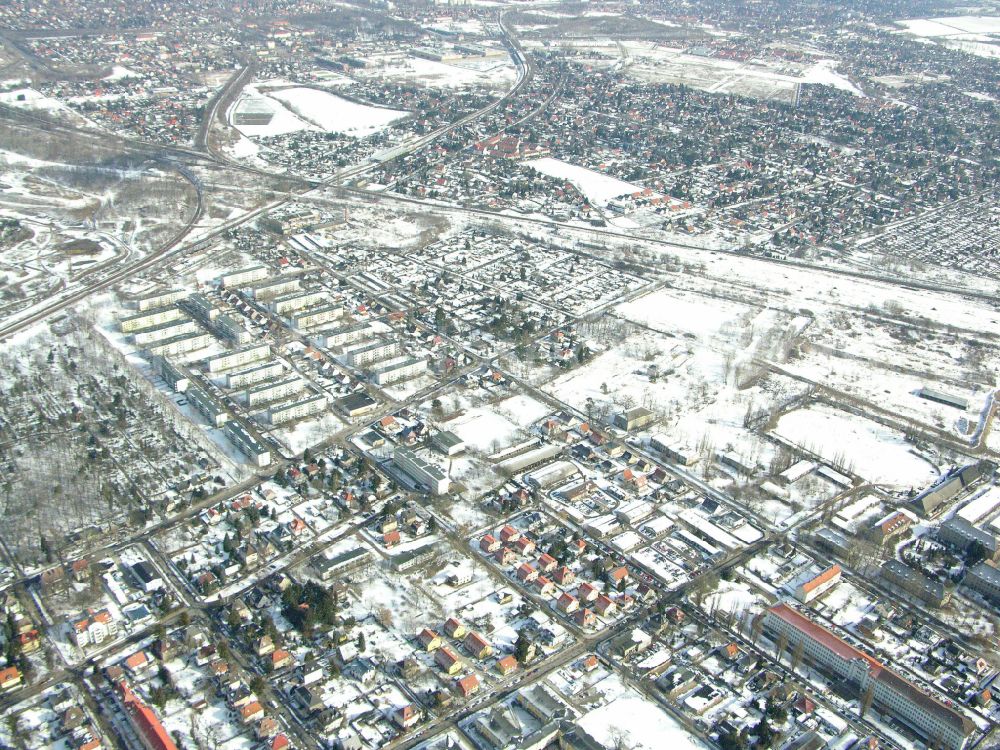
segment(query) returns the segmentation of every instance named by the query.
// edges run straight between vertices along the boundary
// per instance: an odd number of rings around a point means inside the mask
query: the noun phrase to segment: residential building
[[[948,750],[961,750],[976,726],[961,713],[920,689],[879,662],[784,603],[772,607],[763,614],[764,631],[773,639],[782,638],[791,652],[802,646],[804,657],[854,687],[860,699],[871,690],[872,704],[875,709],[914,729],[923,737]]]

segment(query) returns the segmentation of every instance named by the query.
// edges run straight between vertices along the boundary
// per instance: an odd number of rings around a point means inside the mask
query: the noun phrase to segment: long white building
[[[271,408],[268,413],[268,419],[272,425],[281,424],[306,417],[323,411],[327,406],[327,401],[325,396],[317,394],[296,401],[283,403]]]
[[[208,371],[214,373],[238,367],[262,360],[270,356],[270,347],[266,343],[235,350],[224,354],[209,358],[207,362]]]

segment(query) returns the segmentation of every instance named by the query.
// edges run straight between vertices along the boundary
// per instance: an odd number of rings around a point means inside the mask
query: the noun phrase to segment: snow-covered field
[[[309,88],[299,87],[275,91],[271,96],[286,106],[299,118],[327,132],[342,133],[362,138],[382,130],[394,122],[407,116],[407,112],[357,103],[326,91]]]
[[[315,130],[344,134],[360,138],[379,132],[398,120],[408,116],[408,112],[361,104],[323,90],[304,87],[293,87],[270,91],[265,91],[259,84],[246,87],[244,94],[232,109],[230,118],[237,130],[246,136],[275,136],[306,130]],[[248,111],[269,111],[273,115],[269,124],[241,124],[236,122],[234,115]]]
[[[643,697],[636,691],[627,687],[615,676],[610,676],[596,686],[606,694],[616,696],[608,703],[585,714],[579,720],[579,725],[606,747],[626,747],[632,750],[658,750],[662,748],[673,750],[705,750],[705,746],[651,701]]]
[[[555,158],[546,157],[525,162],[525,165],[549,176],[570,182],[593,204],[604,205],[615,198],[640,192],[644,188]]]
[[[954,16],[925,19],[914,19],[902,20],[895,22],[904,28],[904,32],[923,39],[927,39],[945,46],[982,57],[991,58],[1000,57],[1000,16]]]
[[[753,317],[756,312],[753,308],[734,302],[716,299],[673,289],[662,289],[617,307],[619,313],[629,319],[663,332],[689,334],[706,341],[716,338],[725,329],[741,325]]]
[[[441,88],[469,88],[476,87],[500,89],[509,87],[516,79],[516,70],[509,59],[469,61],[456,64],[441,62],[412,56],[408,56],[399,61],[391,61],[383,66],[361,71],[357,75],[396,80],[405,80],[427,86]]]
[[[873,421],[844,412],[821,403],[788,413],[779,419],[775,434],[821,456],[828,461],[841,464],[869,481],[903,488],[924,486],[937,477],[939,473],[926,460],[914,454],[902,435]]]

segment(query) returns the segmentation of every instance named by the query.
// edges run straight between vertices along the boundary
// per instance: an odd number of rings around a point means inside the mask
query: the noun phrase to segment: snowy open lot
[[[784,438],[821,456],[826,460],[855,472],[871,482],[902,488],[917,487],[927,484],[939,475],[935,468],[924,459],[914,453],[901,434],[867,419],[820,404],[789,413],[780,418],[775,433]]]

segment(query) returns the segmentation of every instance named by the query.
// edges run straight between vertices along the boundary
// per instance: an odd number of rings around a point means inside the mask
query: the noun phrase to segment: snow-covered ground
[[[640,192],[644,188],[607,175],[557,159],[548,157],[523,162],[525,165],[549,176],[568,181],[584,194],[591,203],[603,206],[615,198]]]
[[[324,131],[351,135],[360,138],[379,132],[398,120],[408,116],[407,112],[357,103],[326,91],[302,87],[274,91],[271,96],[286,106],[298,117]]]
[[[579,725],[606,747],[627,747],[631,750],[658,750],[662,748],[673,750],[705,750],[705,746],[651,701],[643,697],[636,691],[627,687],[614,675],[601,682],[598,687],[608,695],[616,696],[608,703],[585,714],[579,720]]]
[[[934,467],[913,452],[903,435],[868,419],[850,414],[823,404],[816,404],[781,416],[774,433],[823,457],[827,461],[842,465],[870,481],[904,488],[925,486],[939,475]]]
[[[231,110],[230,119],[236,129],[245,136],[275,136],[306,130],[317,130],[362,138],[381,131],[393,123],[407,116],[407,112],[358,103],[323,90],[296,86],[275,90],[263,90],[261,83],[246,87],[243,95]],[[237,122],[236,115],[248,111],[267,111],[273,116],[268,124],[244,124]]]

